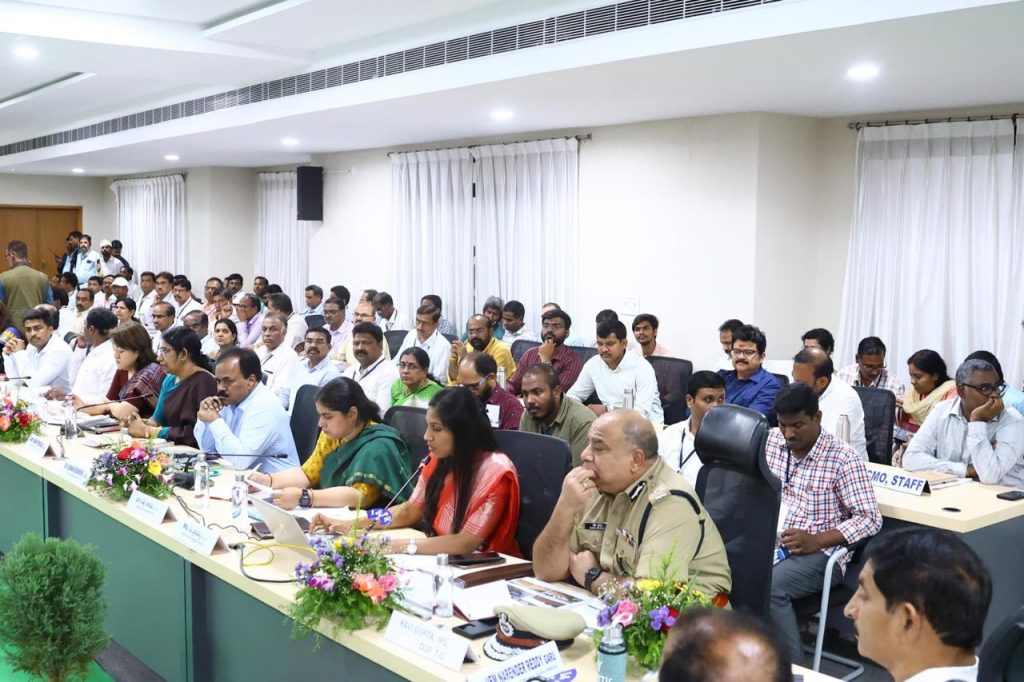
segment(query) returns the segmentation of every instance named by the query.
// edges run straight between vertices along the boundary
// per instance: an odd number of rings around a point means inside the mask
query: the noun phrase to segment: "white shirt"
[[[116,370],[116,366],[112,342],[108,339],[97,346],[88,349],[84,348],[77,348],[73,353],[69,368],[69,373],[72,383],[72,394],[78,396],[84,404],[89,405],[105,402]]]
[[[540,341],[539,336],[525,325],[516,332],[511,332],[506,328],[502,341],[511,347],[511,344],[519,340],[538,342]]]
[[[127,289],[128,289],[128,297],[132,298],[136,303],[138,307],[144,297],[142,289],[138,285],[133,282],[129,282]]]
[[[184,304],[182,304],[177,308],[176,315],[176,321],[180,323],[186,315],[192,312],[202,312],[202,305],[192,297],[189,297]]]
[[[107,307],[107,297],[105,293],[101,291],[94,293],[93,308],[103,308]]]
[[[6,372],[9,377],[30,377],[25,384],[30,387],[55,387],[67,393],[72,389],[68,371],[72,356],[72,350],[55,331],[47,343],[41,350],[30,345],[24,350],[13,353],[5,359]]]
[[[236,470],[249,469],[258,462],[264,472],[279,471],[299,466],[296,448],[290,428],[289,417],[275,395],[265,386],[258,384],[251,394],[238,405],[227,405],[220,411],[220,418],[208,424],[198,420],[194,428],[194,436],[202,451],[236,455],[252,453],[252,458],[236,457],[227,458]],[[259,457],[270,454],[286,454],[287,458]]]
[[[821,427],[836,436],[840,415],[847,415],[850,425],[850,444],[858,453],[864,461],[868,461],[865,430],[863,405],[858,395],[854,389],[833,374],[829,385],[819,397],[819,408],[822,414]]]
[[[159,355],[160,344],[162,340],[163,332],[159,331],[154,331],[154,334],[152,338],[152,347],[155,355]],[[176,321],[165,331],[169,331],[174,328],[180,326],[178,322]]]
[[[583,402],[595,391],[601,403],[610,408],[621,408],[623,404],[623,395],[626,388],[634,389],[634,408],[655,424],[663,424],[664,418],[654,370],[649,362],[627,351],[616,369],[612,371],[600,356],[596,355],[585,363],[577,380],[566,394]]]
[[[690,418],[667,427],[658,435],[659,443],[658,450],[659,454],[669,467],[681,474],[692,486],[696,486],[697,475],[702,466],[702,462],[695,452],[695,438],[690,429]]]
[[[422,348],[428,355],[430,359],[429,373],[443,383],[447,376],[451,348],[451,344],[437,329],[425,342],[420,342],[417,331],[413,329],[407,334],[401,346],[394,356],[393,363],[398,367],[402,352],[413,347]]]
[[[293,349],[286,347],[283,343],[271,352],[265,345],[255,349],[261,363],[262,370],[266,375],[266,386],[273,394],[277,396],[283,407],[287,409],[292,378],[300,366],[301,360]]]
[[[377,315],[378,324],[384,331],[401,330],[407,330],[412,329],[412,325],[408,319],[400,314],[396,307],[391,316],[387,318]]]
[[[151,333],[155,330],[152,318],[152,307],[156,300],[157,295],[155,290],[151,290],[148,294],[144,295],[138,303],[138,317],[147,330]]]
[[[906,679],[905,682],[948,682],[953,681],[972,682],[976,682],[978,673],[978,660],[975,656],[975,663],[971,666],[943,667],[926,669]]]
[[[289,386],[288,405],[288,413],[292,411],[299,387],[306,385],[315,385],[321,387],[331,380],[341,376],[340,372],[331,360],[325,357],[319,364],[311,368],[309,358],[304,358],[294,372]]]
[[[331,350],[330,352],[332,357],[342,351],[350,335],[354,325],[349,319],[345,319],[340,326],[336,330],[327,325],[325,327],[331,336]]]
[[[392,363],[388,361],[383,354],[363,371],[357,362],[346,368],[342,376],[352,379],[361,386],[369,399],[377,403],[382,414],[391,407],[391,387],[399,377],[398,368]]]
[[[79,336],[84,330],[85,323],[88,313],[91,308],[84,311],[79,311],[72,301],[71,305],[63,308],[59,310],[60,320],[60,325],[56,333],[63,339],[69,332]]]
[[[209,333],[201,339],[201,353],[208,355],[216,352],[219,348],[212,333]]]
[[[998,484],[1015,487],[1024,487],[1024,419],[1014,408],[1005,407],[1003,412],[991,422],[968,422],[961,412],[961,401],[958,397],[940,402],[935,406],[911,441],[903,458],[903,467],[910,471],[933,470],[966,478],[967,465],[973,464],[981,482],[987,484]]]
[[[293,350],[296,345],[303,342],[305,334],[307,330],[307,324],[305,319],[301,316],[294,313],[288,317],[284,343],[282,344]]]

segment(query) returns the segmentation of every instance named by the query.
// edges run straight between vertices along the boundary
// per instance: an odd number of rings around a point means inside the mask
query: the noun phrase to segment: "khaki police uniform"
[[[719,593],[729,594],[731,587],[731,574],[725,547],[718,530],[689,483],[658,458],[641,479],[617,495],[599,494],[576,520],[576,526],[569,543],[573,553],[588,549],[598,556],[601,568],[619,576],[635,578],[658,577],[664,559],[672,555],[667,577],[688,582],[692,576],[694,585],[710,598]]]

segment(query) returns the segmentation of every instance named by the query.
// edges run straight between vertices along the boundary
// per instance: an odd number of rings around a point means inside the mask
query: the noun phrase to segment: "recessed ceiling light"
[[[13,48],[12,52],[14,56],[20,59],[35,59],[39,56],[38,50],[30,45],[18,45]]]
[[[286,137],[281,140],[281,143],[286,146],[295,146],[299,144],[299,140],[295,138],[291,137]]]
[[[77,174],[81,174],[85,172],[84,168],[76,167],[71,169],[71,172]]]
[[[509,120],[513,118],[515,114],[511,110],[498,109],[500,110],[495,110],[490,113],[491,118],[496,121],[504,121]]]
[[[165,160],[170,161],[178,161],[180,157],[176,154],[169,154],[164,156]]]
[[[847,77],[853,80],[871,80],[879,75],[879,68],[873,64],[865,63],[855,65],[849,68],[847,72]]]

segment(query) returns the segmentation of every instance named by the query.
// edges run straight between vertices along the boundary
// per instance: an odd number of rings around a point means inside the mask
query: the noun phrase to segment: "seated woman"
[[[155,409],[165,374],[152,349],[152,342],[147,331],[139,322],[129,322],[116,328],[111,335],[115,361],[117,368],[106,397],[110,401],[123,401],[81,409],[87,414],[98,415],[108,414],[124,421],[137,412],[142,417],[150,417]],[[81,400],[75,396],[75,403]]]
[[[136,438],[163,438],[182,445],[197,447],[193,432],[200,404],[203,399],[217,394],[217,382],[209,370],[209,361],[201,352],[199,339],[195,332],[183,327],[174,327],[163,333],[157,355],[166,375],[162,385],[152,418],[146,420],[134,413],[126,420],[129,435]]]
[[[901,401],[897,397],[897,404],[902,409],[896,436],[897,440],[909,441],[910,437],[917,432],[937,402],[956,397],[957,393],[955,381],[948,376],[946,364],[938,353],[932,350],[924,349],[914,353],[907,361],[912,386],[906,392]],[[901,434],[899,428],[906,432]]]
[[[488,419],[475,395],[463,387],[443,389],[431,398],[427,412],[427,428],[424,437],[431,451],[429,461],[424,469],[408,502],[388,508],[394,517],[388,529],[411,527],[426,519],[430,537],[417,541],[401,539],[391,542],[391,552],[430,554],[467,554],[476,551],[495,551],[521,557],[515,537],[518,522],[520,497],[517,473],[511,461],[505,454],[497,452],[497,443]],[[311,522],[311,531],[349,532],[355,523],[361,527],[369,525],[366,514],[360,513],[356,521],[341,521],[317,514]]]
[[[118,299],[114,306],[113,311],[118,321],[119,327],[132,323],[139,323],[139,321],[135,316],[137,305],[135,301],[131,298],[126,296]]]
[[[366,396],[361,386],[351,379],[338,377],[330,381],[320,389],[315,398],[321,431],[314,452],[301,467],[271,474],[258,472],[251,475],[250,480],[275,489],[274,503],[287,510],[298,506],[372,508],[388,504],[412,475],[408,447],[396,430],[381,423],[379,407]]]
[[[231,319],[220,319],[215,323],[213,331],[213,339],[217,346],[217,349],[207,354],[211,360],[216,360],[225,349],[236,346],[238,338],[237,326]]]
[[[410,347],[401,353],[398,364],[399,370],[399,377],[391,387],[392,406],[406,406],[420,408],[426,408],[431,397],[443,388],[429,372],[430,357],[421,347]]]

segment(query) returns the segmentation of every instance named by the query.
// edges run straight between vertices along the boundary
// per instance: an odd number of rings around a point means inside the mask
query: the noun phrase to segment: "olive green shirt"
[[[720,592],[728,594],[731,589],[731,574],[725,547],[718,530],[690,484],[658,458],[639,480],[617,495],[599,494],[576,520],[576,526],[570,541],[571,552],[589,550],[599,557],[600,567],[618,576],[633,578],[663,577],[691,583],[711,598]],[[672,557],[666,576],[660,576],[662,562]],[[643,518],[650,503],[651,510],[642,530]]]
[[[520,424],[519,431],[553,436],[569,443],[572,456],[573,466],[580,466],[582,452],[587,446],[590,427],[596,418],[595,413],[575,399],[563,395],[561,406],[551,426],[547,427],[543,422],[533,419],[528,412],[524,410]]]

